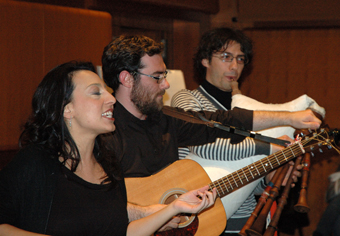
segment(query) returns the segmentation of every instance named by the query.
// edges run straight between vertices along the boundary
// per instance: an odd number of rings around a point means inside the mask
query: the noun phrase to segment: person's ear
[[[133,85],[134,80],[133,77],[128,71],[125,70],[123,71],[119,74],[119,80],[122,85],[126,87],[131,88]]]
[[[73,117],[72,110],[73,112],[73,107],[72,103],[68,103],[64,108],[64,112],[63,115],[65,119],[71,119]]]
[[[201,62],[204,67],[209,67],[209,60],[205,58],[206,59],[202,59]]]

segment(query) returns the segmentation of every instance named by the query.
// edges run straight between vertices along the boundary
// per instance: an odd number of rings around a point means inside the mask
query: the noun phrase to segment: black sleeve
[[[33,146],[31,146],[20,150],[18,154],[13,159],[0,173],[0,224],[7,223],[25,230],[38,233],[44,233],[45,225],[55,185],[56,185],[55,172],[57,168],[57,160],[51,159],[49,153]]]
[[[219,122],[226,126],[231,126],[244,130],[252,130],[253,124],[253,111],[239,108],[237,108],[237,107],[232,110],[227,111],[221,110],[214,112],[203,111],[198,113],[204,114],[203,115],[209,120],[211,120]],[[197,112],[193,112],[193,116],[197,116]]]
[[[217,110],[216,112],[204,111],[205,110],[197,112],[189,110],[185,111],[184,109],[176,107],[172,107],[164,106],[163,109],[163,113],[173,117],[194,123],[200,123],[201,119],[200,120],[199,114],[203,115],[206,119],[215,121],[221,123],[226,126],[232,126],[240,129],[247,130],[252,130],[253,126],[253,111],[240,108],[236,107],[232,110],[227,111],[223,110]]]
[[[16,196],[19,196],[20,185],[19,184],[15,179],[14,171],[9,165],[4,168],[4,169],[0,171],[0,224],[5,224],[5,223],[9,224],[14,225],[15,221],[15,218],[19,215],[18,211],[19,212],[17,207],[15,203],[16,201]]]
[[[173,118],[176,123],[177,134],[179,146],[194,146],[214,142],[216,138],[231,138],[231,143],[237,143],[242,141],[246,137],[235,134],[233,134],[217,128],[212,128],[204,124],[195,124],[189,121],[177,118]],[[208,120],[212,120],[217,121],[227,126],[233,126],[241,129],[250,130],[252,127],[253,113],[252,111],[238,108],[236,108],[230,111],[224,111],[220,110],[216,112],[211,112],[203,111],[199,113],[205,116]],[[189,111],[185,112],[181,109],[177,108],[173,108],[178,111],[183,112],[190,115],[198,118],[198,112]]]

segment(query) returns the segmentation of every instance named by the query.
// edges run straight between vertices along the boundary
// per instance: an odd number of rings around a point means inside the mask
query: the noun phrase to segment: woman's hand
[[[172,203],[173,207],[179,212],[186,213],[198,213],[203,210],[213,205],[215,201],[217,194],[216,189],[215,187],[212,191],[208,191],[209,187],[210,186],[205,186],[205,187],[195,190],[186,193],[182,195]]]
[[[165,207],[154,213],[146,217],[131,222],[128,226],[127,232],[127,236],[145,236],[150,235],[161,228],[165,223],[170,221],[175,216],[181,213],[198,213],[203,210],[213,205],[217,195],[216,188],[213,189],[212,192],[208,191],[209,186],[205,186],[205,187],[185,193]]]

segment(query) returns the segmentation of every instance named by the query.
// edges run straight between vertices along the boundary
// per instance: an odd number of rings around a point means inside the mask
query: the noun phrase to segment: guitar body
[[[184,223],[180,223],[181,229],[172,231],[170,235],[216,236],[221,234],[225,228],[226,224],[226,212],[220,199],[224,197],[237,192],[243,187],[259,179],[271,171],[301,155],[316,150],[323,153],[325,149],[334,149],[340,154],[339,146],[340,132],[336,130],[330,132],[326,129],[322,129],[298,141],[284,149],[263,158],[212,182],[204,169],[195,160],[186,159],[177,161],[156,174],[148,177],[138,178],[125,178],[127,193],[127,198],[129,202],[144,206],[156,204],[167,204],[180,195],[191,190],[200,188],[207,185],[211,188],[216,188],[218,196],[213,206],[199,213],[196,217],[192,215],[185,215],[181,217],[185,219]],[[227,205],[235,203],[231,200]]]
[[[138,178],[125,178],[127,193],[127,197],[129,202],[144,206],[153,204],[162,203],[162,199],[166,198],[175,192],[188,191],[202,187],[211,183],[211,180],[204,170],[199,164],[192,160],[181,160],[175,162],[160,172],[148,177]],[[210,208],[198,214],[198,228],[194,236],[216,236],[222,233],[226,226],[226,216],[224,208],[220,199],[217,197],[215,204]]]

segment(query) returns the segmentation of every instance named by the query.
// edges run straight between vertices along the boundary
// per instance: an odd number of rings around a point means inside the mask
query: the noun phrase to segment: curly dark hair
[[[242,31],[234,29],[228,28],[217,28],[211,30],[207,32],[201,37],[199,45],[193,59],[194,61],[194,80],[200,84],[206,79],[206,68],[201,64],[202,59],[207,59],[211,61],[212,54],[219,51],[223,48],[226,48],[230,42],[238,42],[241,46],[241,50],[245,55],[249,65],[251,61],[253,56],[252,47],[253,47],[251,39],[246,36]]]
[[[163,44],[155,42],[154,40],[148,37],[140,35],[130,36],[120,35],[122,36],[115,37],[104,49],[102,57],[102,64],[103,76],[105,83],[115,91],[119,88],[119,74],[125,70],[131,73],[143,68],[143,66],[141,63],[141,58],[146,54],[150,56],[162,53],[164,48]]]
[[[41,146],[52,154],[56,158],[63,157],[63,164],[65,164],[66,160],[71,159],[71,171],[75,172],[80,160],[80,155],[77,146],[68,130],[67,126],[64,120],[64,107],[72,100],[72,96],[74,89],[74,85],[72,79],[76,72],[82,70],[87,70],[96,73],[94,65],[90,62],[82,62],[72,61],[60,65],[48,72],[38,86],[33,96],[32,103],[32,112],[29,118],[25,124],[24,129],[19,139],[19,144],[20,148],[33,144]],[[113,180],[110,174],[117,175],[117,169],[115,166],[112,154],[105,146],[100,134],[95,141],[94,155],[105,171],[110,179]]]

